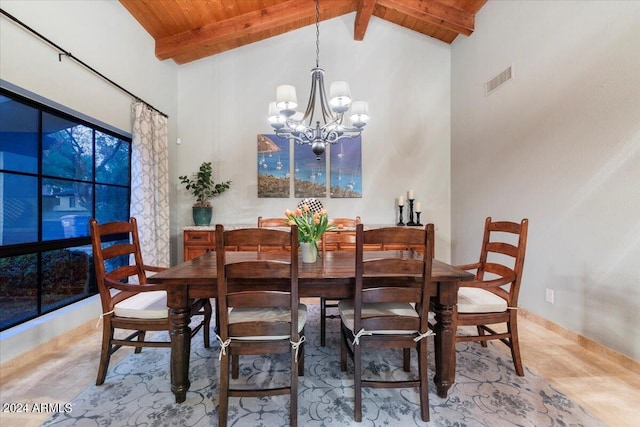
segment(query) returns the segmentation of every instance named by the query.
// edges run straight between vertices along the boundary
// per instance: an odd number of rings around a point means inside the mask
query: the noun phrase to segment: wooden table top
[[[203,255],[175,266],[149,277],[148,281],[152,283],[160,283],[168,285],[184,285],[185,283],[193,285],[216,285],[217,273],[215,252],[208,252]],[[355,278],[355,253],[351,251],[329,251],[321,254],[317,262],[309,264],[299,262],[299,283],[323,281],[329,282],[333,280],[342,281]],[[471,280],[474,275],[438,260],[434,260],[432,271],[432,280],[438,282]],[[281,260],[285,261],[289,259],[289,252],[275,251],[256,252],[252,251],[227,251],[226,255],[228,262],[246,261],[264,259]],[[364,251],[364,259],[405,256],[410,257],[422,257],[419,253],[412,251]]]

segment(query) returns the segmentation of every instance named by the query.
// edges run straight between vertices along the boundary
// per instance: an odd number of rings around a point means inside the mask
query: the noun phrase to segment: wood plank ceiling
[[[161,60],[172,59],[180,65],[278,35],[315,23],[315,0],[119,0],[122,4],[156,41],[155,54]],[[320,0],[320,19],[325,20],[355,12],[354,27],[354,40],[363,40],[366,36],[367,27],[372,15],[425,35],[450,43],[460,34],[468,37],[474,32],[475,15],[488,0]]]

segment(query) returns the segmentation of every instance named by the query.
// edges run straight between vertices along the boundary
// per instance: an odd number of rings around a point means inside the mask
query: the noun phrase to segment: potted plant
[[[212,179],[212,162],[203,162],[197,172],[190,176],[179,176],[180,181],[191,194],[195,197],[196,201],[193,206],[193,219],[195,225],[210,225],[212,214],[212,207],[209,200],[221,194],[231,187],[231,180],[218,183],[214,183]]]

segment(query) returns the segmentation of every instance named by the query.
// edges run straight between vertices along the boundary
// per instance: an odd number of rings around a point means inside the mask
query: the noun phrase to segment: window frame
[[[49,102],[37,96],[29,97],[8,88],[3,84],[0,88],[0,95],[34,108],[38,111],[37,160],[37,169],[36,173],[10,170],[0,166],[0,173],[7,173],[37,178],[38,195],[37,200],[37,241],[0,245],[0,258],[5,258],[22,255],[36,254],[38,259],[37,274],[37,307],[35,315],[19,315],[0,322],[0,332],[90,297],[98,293],[93,266],[92,252],[89,257],[89,268],[87,280],[87,289],[92,291],[79,294],[72,294],[62,300],[45,307],[43,303],[43,293],[42,256],[46,252],[82,246],[91,247],[91,239],[90,235],[78,237],[67,237],[47,240],[43,240],[43,199],[42,190],[43,180],[61,178],[43,174],[43,117],[45,113],[55,116],[92,129],[93,171],[91,180],[65,179],[69,181],[90,184],[92,191],[92,196],[91,200],[93,217],[99,216],[97,209],[97,197],[96,188],[100,186],[107,186],[115,188],[126,189],[127,197],[126,217],[121,220],[127,220],[130,215],[132,164],[132,138],[130,134],[110,127],[79,113],[58,105],[54,106],[50,105],[56,103]],[[129,144],[128,161],[128,175],[126,185],[99,181],[96,171],[96,161],[97,143],[96,132],[100,132],[123,141]],[[33,311],[31,306],[27,312]]]

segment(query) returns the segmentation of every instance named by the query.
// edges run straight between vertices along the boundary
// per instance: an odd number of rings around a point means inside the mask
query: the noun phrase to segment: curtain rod
[[[124,92],[136,100],[141,102],[151,109],[168,118],[169,116],[134,94],[107,77],[81,60],[55,43],[39,33],[4,10],[5,9],[0,8],[0,12],[7,17],[45,42],[59,51],[58,56],[60,63],[63,55],[73,60],[112,85]]]

